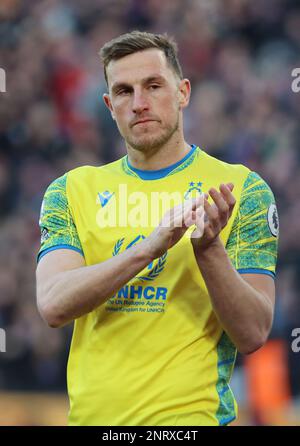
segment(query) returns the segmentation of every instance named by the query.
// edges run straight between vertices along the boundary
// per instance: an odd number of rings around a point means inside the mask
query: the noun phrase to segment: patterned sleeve
[[[244,184],[241,196],[240,206],[231,231],[226,247],[229,256],[234,266],[239,273],[257,273],[270,275],[275,277],[275,272],[277,257],[279,226],[277,210],[273,193],[267,183],[255,172],[250,172]]]
[[[84,255],[75,225],[70,211],[66,194],[66,189],[67,173],[61,177],[53,181],[47,189],[45,193],[41,208],[39,224],[41,232],[41,244],[38,256],[38,261],[46,254],[51,251],[57,249],[72,249]]]

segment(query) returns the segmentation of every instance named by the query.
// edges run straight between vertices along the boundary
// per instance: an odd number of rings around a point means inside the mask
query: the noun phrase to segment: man
[[[226,164],[210,156],[198,147],[185,142],[183,131],[183,111],[189,102],[191,88],[188,80],[183,78],[174,42],[165,35],[155,35],[136,31],[121,36],[106,44],[101,51],[108,91],[104,100],[125,141],[128,156],[101,167],[84,166],[73,170],[51,183],[45,195],[40,220],[42,239],[37,270],[37,299],[40,313],[51,327],[60,327],[75,320],[68,367],[68,389],[70,400],[69,425],[226,425],[236,418],[236,404],[229,385],[237,349],[244,354],[253,352],[264,344],[271,329],[274,304],[274,276],[277,244],[278,222],[273,194],[265,182],[255,173],[243,166]]]

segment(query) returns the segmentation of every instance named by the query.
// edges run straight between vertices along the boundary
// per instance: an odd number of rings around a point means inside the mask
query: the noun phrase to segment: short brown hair
[[[166,57],[168,63],[178,77],[181,79],[183,78],[182,71],[178,58],[178,50],[177,45],[174,39],[166,34],[154,34],[135,30],[129,33],[124,34],[106,43],[99,52],[101,60],[104,66],[104,74],[107,85],[108,83],[106,68],[111,61],[121,59],[121,58],[134,53],[148,49],[155,48],[162,50]]]

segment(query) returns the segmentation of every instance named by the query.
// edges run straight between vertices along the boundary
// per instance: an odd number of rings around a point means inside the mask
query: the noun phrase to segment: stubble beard
[[[173,126],[169,125],[164,128],[162,134],[156,137],[155,136],[151,137],[151,132],[142,136],[134,138],[129,137],[126,139],[126,143],[135,150],[143,152],[154,151],[158,150],[167,143],[178,130],[179,128],[179,113],[176,121]]]

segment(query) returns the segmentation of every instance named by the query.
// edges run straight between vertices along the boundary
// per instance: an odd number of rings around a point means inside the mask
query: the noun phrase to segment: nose
[[[146,97],[143,91],[139,90],[135,90],[133,95],[132,110],[135,114],[140,114],[146,110],[149,110],[149,105]]]

